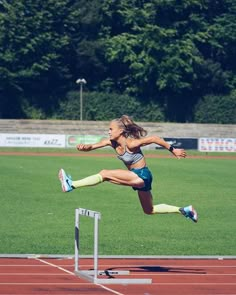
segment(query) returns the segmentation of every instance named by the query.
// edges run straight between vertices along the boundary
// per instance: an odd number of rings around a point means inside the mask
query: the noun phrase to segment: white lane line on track
[[[23,273],[25,272],[17,273],[11,273],[13,272],[9,273],[5,272],[6,273],[0,273],[0,276],[28,276],[26,275],[33,276],[63,276],[68,275],[68,276],[72,274],[56,273]]]
[[[227,286],[231,285],[235,287],[236,283],[213,283],[215,282],[209,283],[201,283],[195,282],[197,283],[187,283],[169,282],[164,283],[156,282],[158,283],[153,283],[150,285],[167,285],[165,286],[172,285],[180,285],[187,286],[196,285],[203,286],[205,285]],[[93,283],[60,283],[56,282],[54,283],[43,283],[43,285],[58,285],[63,286],[63,285],[67,286],[69,285],[73,286],[86,285],[90,285]],[[38,285],[41,283],[21,283],[3,282],[5,283],[0,283],[0,285]],[[93,284],[95,285],[103,287],[106,287],[103,289],[105,289],[115,294],[121,295],[125,295],[125,294],[117,292],[116,291],[99,284]]]
[[[193,277],[198,276],[236,276],[236,273],[229,273],[225,274],[223,273],[213,274],[201,273],[203,274],[195,273],[170,273],[158,273],[158,270],[157,273],[152,273],[152,276],[195,276]],[[22,273],[24,272],[18,273],[6,273],[8,272],[1,273],[0,271],[0,276],[24,276],[28,275],[33,276],[63,276],[66,274],[54,273]],[[135,273],[135,276],[150,276],[150,273]],[[67,275],[71,275],[69,272]]]
[[[34,259],[49,266],[51,266],[60,270],[67,273],[67,274],[74,275],[74,273],[70,271],[69,271],[66,269],[54,264],[48,262],[39,258]]]
[[[73,272],[69,271],[64,268],[48,262],[42,259],[38,258],[36,258],[36,260],[41,262],[45,264],[53,267],[63,271],[74,276],[76,275]],[[117,295],[125,295],[125,294],[118,292],[112,289],[100,284],[93,284],[98,286],[105,290]]]

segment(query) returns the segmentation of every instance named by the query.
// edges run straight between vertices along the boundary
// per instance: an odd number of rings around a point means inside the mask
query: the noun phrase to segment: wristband
[[[174,147],[171,145],[170,144],[169,151],[172,152],[173,152]]]

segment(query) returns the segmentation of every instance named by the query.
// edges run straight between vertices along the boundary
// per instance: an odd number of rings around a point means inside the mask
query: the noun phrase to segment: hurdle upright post
[[[79,208],[75,209],[75,268],[75,272],[78,271],[79,257],[79,209],[77,209]]]
[[[98,213],[95,213],[94,220],[94,279],[97,280],[98,272],[98,245],[99,229],[98,224],[99,220],[99,216],[100,217]]]
[[[98,232],[99,230],[98,223],[101,218],[101,213],[92,210],[80,208],[76,208],[75,211],[75,264],[74,269],[75,273],[91,281],[91,274],[92,276],[92,280],[96,280],[98,276],[98,236],[99,236]],[[93,255],[94,261],[94,269],[91,271],[83,271],[79,269],[79,265],[80,263],[79,259],[80,253],[80,216],[84,216],[89,217],[94,219],[94,251]]]

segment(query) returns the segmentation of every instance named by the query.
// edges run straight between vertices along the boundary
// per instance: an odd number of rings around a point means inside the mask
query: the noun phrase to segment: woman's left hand
[[[185,150],[184,149],[180,149],[174,148],[172,152],[178,159],[183,158],[185,158],[187,156]]]

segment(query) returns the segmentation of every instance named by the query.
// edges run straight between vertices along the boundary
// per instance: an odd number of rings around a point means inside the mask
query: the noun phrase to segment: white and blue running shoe
[[[181,208],[180,207],[180,212],[187,218],[191,219],[192,221],[196,223],[198,220],[198,216],[197,211],[192,207],[194,206],[190,205],[189,206]]]
[[[59,172],[58,176],[61,183],[62,191],[65,192],[69,192],[73,190],[72,184],[72,180],[70,176],[65,173],[64,169],[60,169]]]

